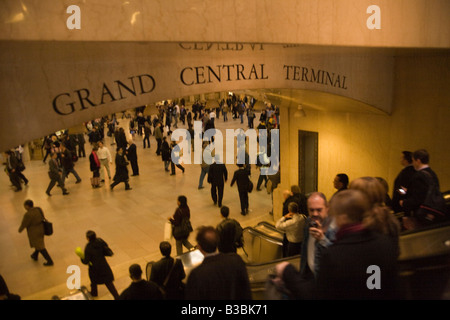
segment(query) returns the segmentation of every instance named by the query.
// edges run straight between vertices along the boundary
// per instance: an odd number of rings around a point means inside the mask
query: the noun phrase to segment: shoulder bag
[[[38,208],[42,216],[42,221],[44,229],[44,235],[49,236],[53,234],[53,224],[45,218],[43,212],[41,208]]]

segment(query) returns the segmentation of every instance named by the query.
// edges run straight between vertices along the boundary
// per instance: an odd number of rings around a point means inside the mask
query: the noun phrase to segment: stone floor
[[[184,175],[178,168],[174,177],[165,171],[160,157],[156,156],[156,141],[151,137],[151,148],[143,149],[142,137],[136,135],[133,139],[138,148],[139,176],[130,177],[131,191],[124,191],[124,185],[120,184],[112,191],[108,188],[109,180],[101,188],[93,189],[90,184],[89,158],[80,158],[75,167],[83,182],[76,184],[74,176],[70,175],[66,181],[66,186],[70,194],[64,197],[60,189],[56,187],[52,190],[52,196],[48,197],[45,193],[49,180],[47,173],[49,165],[37,160],[26,162],[26,169],[24,173],[30,182],[21,192],[14,192],[6,173],[0,176],[0,273],[4,278],[11,292],[18,294],[25,300],[49,300],[55,295],[61,297],[69,293],[66,282],[70,275],[66,269],[71,265],[78,265],[81,270],[81,284],[89,288],[89,279],[86,265],[82,264],[74,251],[77,246],[84,248],[86,243],[85,234],[87,230],[93,230],[110,245],[115,254],[107,259],[115,276],[115,285],[120,294],[129,284],[128,267],[134,263],[139,263],[144,270],[147,262],[160,259],[159,244],[164,239],[164,226],[168,217],[172,216],[176,208],[178,195],[186,195],[191,212],[191,219],[194,229],[201,225],[216,225],[221,219],[219,209],[211,200],[209,185],[205,180],[205,189],[197,190],[200,171],[200,164],[187,164]],[[23,203],[27,199],[32,199],[36,205],[43,209],[47,219],[54,223],[54,235],[45,238],[46,246],[55,263],[53,267],[44,267],[42,256],[37,263],[30,258],[31,251],[25,231],[17,233],[24,213]],[[241,216],[237,186],[230,187],[231,178],[236,166],[227,164],[229,179],[225,188],[223,205],[230,207],[231,217],[237,219],[243,227],[256,225],[260,221],[274,221],[269,213],[272,207],[271,196],[264,191],[253,191],[250,195],[250,215]],[[216,129],[247,129],[246,124],[232,119],[227,122],[216,120]],[[112,298],[105,286],[99,286],[99,300],[108,300]],[[259,173],[253,165],[251,178],[256,186]],[[105,145],[109,148],[114,158],[115,146],[111,145],[111,138],[107,137]],[[195,244],[195,232],[191,234],[190,241]],[[85,152],[90,153],[91,147],[87,143]],[[172,239],[173,249],[175,254],[175,243]],[[112,164],[112,175],[115,168]]]

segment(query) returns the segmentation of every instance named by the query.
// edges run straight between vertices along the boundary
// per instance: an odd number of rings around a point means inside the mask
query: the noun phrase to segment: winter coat
[[[105,257],[107,253],[108,246],[105,241],[100,238],[98,238],[93,241],[90,241],[86,246],[84,252],[84,259],[81,260],[83,264],[89,265],[89,276],[92,283],[97,284],[105,284],[114,281],[113,273]]]
[[[20,227],[18,232],[22,232],[26,227],[29,240],[30,247],[34,248],[37,250],[41,250],[45,249],[44,237],[43,216],[42,210],[38,206],[30,209],[25,213]]]

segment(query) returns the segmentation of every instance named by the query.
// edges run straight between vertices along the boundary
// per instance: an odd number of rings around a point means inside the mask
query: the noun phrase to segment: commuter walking
[[[139,174],[139,170],[137,152],[137,148],[135,144],[131,141],[130,140],[129,145],[126,151],[126,156],[130,163],[132,170],[132,176],[138,176]]]
[[[240,202],[241,208],[241,214],[245,216],[248,214],[249,200],[248,194],[251,181],[250,181],[249,177],[249,173],[246,169],[243,164],[238,164],[239,169],[235,171],[231,183],[231,188],[235,182],[237,183]]]
[[[210,148],[208,146],[208,142],[204,141],[203,143],[202,150],[202,159],[201,170],[199,180],[198,189],[202,189],[204,188],[203,184],[205,176],[208,174],[210,165],[212,161],[211,152]],[[205,157],[205,151],[208,147],[208,149]],[[191,135],[191,139],[193,138]]]
[[[213,201],[216,206],[216,204],[220,207],[222,207],[223,196],[224,192],[224,185],[228,178],[228,172],[224,163],[218,163],[219,157],[215,157],[215,162],[209,166],[209,170],[208,177],[208,181],[211,185],[211,196]]]
[[[124,149],[120,147],[117,150],[116,156],[115,160],[116,172],[113,178],[113,182],[110,186],[111,191],[118,184],[122,182],[125,184],[125,190],[130,190],[132,189],[129,184],[128,182],[129,178],[128,169],[127,167],[129,163],[126,160],[124,154]]]
[[[62,176],[62,170],[60,167],[57,159],[58,155],[55,151],[51,156],[51,160],[49,162],[49,170],[48,175],[49,173],[50,182],[47,188],[46,193],[49,197],[50,196],[52,195],[50,193],[54,186],[58,183],[58,186],[62,189],[63,193],[63,195],[68,195],[69,193],[65,187],[64,186],[64,180]]]
[[[111,180],[110,165],[111,163],[112,165],[112,157],[110,152],[108,148],[104,146],[104,145],[103,141],[99,141],[97,144],[98,148],[97,152],[96,152],[100,161],[101,166],[100,169],[100,178],[103,183],[105,180],[105,175],[104,171],[106,168],[106,171],[108,175],[109,180]]]
[[[76,140],[78,148],[78,156],[79,158],[84,157],[86,157],[85,146],[85,144],[86,142],[84,133],[79,133],[78,135],[77,133],[77,138]]]
[[[182,195],[178,197],[177,202],[178,206],[173,216],[169,218],[173,228],[173,235],[176,241],[176,247],[177,255],[181,255],[183,252],[183,246],[190,250],[194,247],[188,240],[189,235],[193,230],[190,221],[190,210],[187,204],[187,198]]]
[[[114,285],[114,275],[106,259],[106,256],[112,256],[113,252],[112,251],[104,240],[97,237],[94,231],[89,230],[86,234],[86,237],[88,241],[87,245],[85,246],[84,255],[81,256],[81,262],[89,266],[89,277],[91,281],[91,294],[94,298],[98,296],[98,284],[105,284],[110,292],[116,300],[120,297]]]
[[[145,149],[146,147],[150,148],[150,144],[151,128],[149,123],[145,123],[144,128],[143,148]]]
[[[91,179],[91,184],[93,188],[97,188],[100,187],[100,172],[101,164],[97,153],[98,149],[98,147],[94,145],[92,149],[92,151],[89,157],[90,165],[90,169],[93,173],[93,177]]]
[[[42,209],[38,207],[34,207],[34,204],[32,200],[25,200],[24,205],[26,212],[23,217],[21,224],[18,230],[20,234],[24,229],[27,229],[27,234],[29,241],[30,247],[36,249],[30,257],[37,262],[39,253],[46,259],[44,266],[52,266],[54,263],[47,251],[45,247],[44,236],[44,230],[43,221],[44,217]]]
[[[163,140],[162,124],[158,120],[156,127],[154,131],[154,135],[157,142],[157,147],[156,154],[159,156],[161,153],[161,147]]]
[[[6,170],[9,176],[11,182],[16,188],[16,192],[22,190],[21,179],[22,176],[24,178],[20,171],[20,162],[19,160],[12,151],[9,150],[5,152],[6,162]],[[28,181],[25,177],[25,185],[26,183],[27,185]]]
[[[174,175],[176,174],[175,169],[175,167],[179,168],[183,173],[185,172],[185,168],[181,165],[180,161],[181,157],[181,154],[179,145],[174,141],[173,140],[171,147],[171,174],[169,175]]]
[[[60,153],[62,169],[62,175],[63,183],[68,176],[70,172],[71,173],[76,177],[76,183],[80,183],[81,182],[81,178],[80,177],[74,168],[74,163],[72,155],[72,152],[63,144],[61,144],[61,153]]]
[[[166,137],[164,137],[162,138],[161,151],[161,156],[162,160],[164,163],[164,167],[166,172],[170,171],[169,169],[169,165],[171,162],[171,149],[168,142]]]

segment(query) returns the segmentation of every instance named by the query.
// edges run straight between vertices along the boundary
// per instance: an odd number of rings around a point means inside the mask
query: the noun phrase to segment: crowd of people
[[[447,219],[445,208],[437,208],[443,216],[422,209],[431,188],[439,189],[439,180],[429,165],[429,153],[421,149],[414,152],[403,151],[402,156],[403,169],[396,179],[391,197],[386,181],[379,177],[362,177],[352,180],[344,173],[337,174],[332,182],[337,192],[328,200],[321,191],[305,195],[297,185],[285,191],[282,216],[274,226],[284,233],[283,256],[302,256],[298,268],[287,262],[276,266],[276,277],[270,281],[286,298],[293,299],[366,299],[397,298],[401,295],[398,284],[397,259],[400,253],[399,236],[401,232]],[[195,246],[187,239],[194,230],[190,222],[190,211],[187,197],[178,195],[175,213],[169,218],[176,247],[176,255],[182,255],[184,246],[187,250],[199,249],[204,257],[204,261],[187,276],[179,259],[171,257],[171,244],[164,240],[160,245],[162,259],[153,265],[150,280],[143,279],[141,265],[130,265],[129,272],[132,284],[120,294],[114,286],[114,276],[105,257],[114,254],[107,244],[90,229],[86,234],[87,244],[83,252],[79,252],[81,263],[88,265],[92,296],[96,296],[98,284],[105,284],[115,299],[133,300],[138,299],[231,299],[246,300],[252,298],[246,266],[237,249],[243,247],[242,228],[237,220],[230,218],[230,209],[223,205],[224,185],[228,180],[228,170],[212,153],[212,163],[201,163],[198,189],[202,189],[205,177],[211,186],[211,199],[218,208],[223,219],[217,226],[201,226],[197,231]],[[130,135],[138,134],[143,137],[143,148],[150,148],[149,136],[153,135],[157,143],[156,155],[161,157],[164,170],[174,175],[176,166],[184,173],[185,168],[171,157],[177,143],[169,143],[172,125],[176,129],[180,122],[192,130],[192,120],[202,120],[204,131],[214,127],[216,119],[222,116],[224,122],[228,121],[228,112],[243,124],[243,113],[247,113],[249,129],[254,127],[253,101],[239,100],[232,96],[220,102],[216,110],[196,101],[190,112],[182,101],[158,105],[159,114],[154,117],[144,117],[142,110],[136,110],[136,115],[130,119]],[[91,184],[93,188],[100,188],[108,176],[110,190],[123,181],[126,190],[130,190],[128,166],[130,165],[133,177],[140,175],[134,139],[128,139],[123,127],[118,126],[118,120],[114,116],[86,123],[88,141],[93,148],[89,156],[89,167],[92,173]],[[50,182],[46,191],[48,196],[55,185],[61,188],[63,196],[69,194],[65,182],[71,172],[78,184],[82,181],[74,167],[79,157],[86,157],[84,134],[73,135],[66,132],[60,137],[52,135],[44,139],[44,164],[50,155],[49,166]],[[19,232],[26,229],[33,252],[31,259],[37,260],[39,253],[46,259],[45,266],[52,266],[53,262],[45,247],[42,220],[44,213],[30,199],[23,204],[26,210]],[[238,166],[231,178],[230,186],[237,184],[242,215],[249,214],[248,193],[254,188],[250,179],[251,165],[247,162]],[[5,154],[7,172],[16,191],[20,191],[22,183],[29,183],[19,166],[21,161],[14,152],[8,150]],[[270,107],[261,113],[258,128],[279,128],[278,108]],[[381,268],[381,290],[369,290],[367,284],[367,268],[373,264]],[[106,145],[105,126],[112,146],[115,146],[115,175],[111,173],[112,153]],[[270,177],[259,175],[257,190],[268,183]]]

